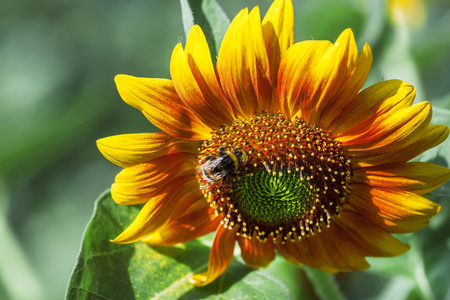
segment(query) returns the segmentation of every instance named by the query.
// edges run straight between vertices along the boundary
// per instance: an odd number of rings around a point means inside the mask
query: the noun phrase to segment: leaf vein
[[[171,284],[171,285],[167,287],[159,293],[156,293],[154,297],[151,299],[162,299],[159,297],[162,297],[169,293],[168,292],[172,290],[186,281],[193,275],[199,272],[203,269],[208,266],[208,263],[205,263],[200,266],[179,279]]]
[[[99,294],[96,293],[80,287],[73,287],[71,288],[70,289],[68,295],[69,295],[71,291],[76,290],[77,290],[88,293],[89,294],[93,295],[101,299],[112,300],[112,298],[108,298]]]

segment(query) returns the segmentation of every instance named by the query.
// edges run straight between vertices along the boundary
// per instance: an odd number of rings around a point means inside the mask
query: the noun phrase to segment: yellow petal
[[[236,238],[236,232],[239,226],[236,226],[230,230],[223,227],[225,226],[219,226],[215,234],[213,244],[211,250],[209,259],[208,270],[205,272],[195,275],[190,278],[191,283],[196,286],[204,286],[210,283],[222,274],[226,269],[231,262],[233,258],[233,254],[235,246]]]
[[[143,239],[143,241],[152,245],[165,246],[174,245],[180,243],[184,243],[209,233],[217,229],[220,224],[221,218],[214,215],[214,209],[205,201],[203,196],[202,196],[184,212],[180,216],[173,219],[161,227],[155,232],[149,236]]]
[[[262,22],[262,31],[265,45],[270,66],[270,77],[272,85],[276,86],[277,75],[279,63],[281,58],[287,50],[294,42],[294,15],[292,3],[290,0],[278,0],[273,2],[266,14]]]
[[[187,175],[194,175],[197,166],[196,155],[187,153],[177,153],[160,157],[147,163],[138,164],[126,168],[117,175],[114,183],[111,188],[112,198],[119,204],[129,205],[143,203],[147,202],[150,198],[155,197],[159,190],[171,181],[175,180],[179,177]],[[198,189],[198,184],[196,188]]]
[[[410,162],[406,163],[402,163],[369,167],[362,168],[355,171],[351,182],[360,183],[366,183],[373,187],[378,187],[388,189],[398,189],[416,193],[420,195],[427,193],[446,183],[450,178],[450,169],[430,163],[424,162]]]
[[[184,176],[172,181],[161,189],[159,193],[157,194],[145,204],[131,225],[124,230],[113,242],[118,243],[130,243],[138,241],[151,234],[157,230],[171,219],[177,216],[201,197],[195,176]]]
[[[269,62],[264,42],[259,11],[257,6],[249,14],[247,9],[242,10],[232,21],[225,35],[220,48],[216,67],[220,82],[226,96],[231,101],[237,116],[243,119],[251,119],[256,111],[268,110],[273,98],[273,93],[272,86],[270,82],[270,71]]]
[[[384,153],[369,155],[370,154],[364,155],[364,152],[355,152],[352,154],[362,154],[359,156],[353,156],[352,159],[354,169],[367,167],[368,166],[380,165],[403,162],[406,162],[414,158],[420,154],[440,144],[448,138],[449,134],[449,128],[441,125],[430,125],[425,129],[421,135],[416,135],[411,138],[411,142],[408,144],[400,145]]]
[[[163,132],[151,133],[129,134],[120,135],[108,137],[97,140],[97,145],[101,153],[110,161],[124,168],[139,163],[146,163],[156,158],[166,155],[185,152],[195,154],[198,152],[198,142],[185,141],[177,139]]]
[[[165,79],[159,79],[141,78],[124,75],[116,75],[115,80],[119,93],[124,101],[128,104],[142,111],[149,121],[166,133],[178,139],[193,140],[203,140],[210,137],[211,129],[206,125],[183,104],[174,88],[171,80]]]
[[[304,118],[306,122],[319,124],[325,122],[320,119],[324,109],[329,105],[337,107],[328,109],[332,111],[341,109],[346,103],[343,99],[355,97],[358,87],[362,86],[365,79],[367,69],[366,54],[363,61],[359,60],[358,52],[352,31],[348,28],[339,37],[333,45],[326,41],[310,41],[306,44],[297,47],[293,46],[289,49],[282,58],[278,79],[281,111],[285,110],[288,116],[296,115]],[[314,48],[308,47],[310,43]],[[364,70],[356,70],[360,67]],[[342,95],[343,90],[346,94]]]
[[[314,65],[318,64],[322,57],[333,45],[328,41],[303,41],[295,44],[289,48],[281,59],[278,75],[277,98],[279,109],[285,116],[289,118],[298,114],[299,112],[303,114],[300,110],[303,102],[307,101],[306,98],[309,86],[308,77]]]
[[[372,187],[366,184],[352,183],[352,192],[348,204],[358,213],[368,220],[391,233],[406,233],[416,231],[425,227],[433,216],[437,214],[440,209],[439,205],[417,194],[407,191],[402,190],[376,187]]]
[[[206,39],[201,29],[198,25],[194,25],[189,32],[185,49],[184,51],[180,43],[173,50],[170,66],[171,75],[176,90],[184,104],[200,119],[211,128],[216,129],[222,125],[231,123],[234,118],[234,114],[233,109],[223,93],[217,80]]]
[[[348,135],[368,128],[378,120],[384,120],[390,117],[396,112],[409,108],[413,102],[415,97],[415,90],[411,85],[400,80],[390,80],[377,83],[361,91],[351,103],[346,108],[333,123],[330,128],[337,137]]]
[[[320,117],[323,109],[329,105],[333,105],[333,99],[338,102],[341,99],[334,99],[347,83],[348,79],[355,68],[358,60],[358,51],[353,33],[350,29],[346,29],[341,34],[336,41],[333,47],[331,47],[316,66],[311,66],[313,69],[308,79],[309,85],[308,90],[309,94],[301,107],[302,113],[310,123],[320,124]],[[354,78],[362,85],[366,78]],[[355,96],[358,91],[353,94],[344,95],[350,99]]]
[[[372,62],[372,53],[368,44],[365,45],[353,68],[350,65],[348,72],[347,79],[344,80],[344,83],[334,96],[326,105],[322,107],[322,112],[318,124],[322,124],[322,128],[327,128],[333,131],[333,123],[348,123],[348,121],[344,121],[348,115],[349,117],[348,110],[349,106],[353,104],[369,73]]]
[[[398,147],[405,147],[413,142],[416,136],[421,136],[427,128],[432,116],[431,111],[431,105],[427,102],[421,102],[406,109],[396,112],[386,119],[379,118],[374,121],[374,123],[364,127],[355,134],[350,134],[341,137],[337,137],[336,140],[342,143],[343,149],[351,156],[369,156],[389,152]]]

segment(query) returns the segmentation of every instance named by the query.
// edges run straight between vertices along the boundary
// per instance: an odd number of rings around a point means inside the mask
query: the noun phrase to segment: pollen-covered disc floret
[[[216,214],[222,214],[224,227],[231,228],[238,226],[237,234],[250,238],[256,238],[263,242],[270,238],[284,242],[289,239],[294,241],[321,231],[322,227],[329,227],[333,217],[338,215],[350,192],[350,184],[352,173],[350,159],[345,156],[338,142],[334,140],[329,131],[324,130],[315,125],[305,123],[302,118],[289,119],[280,114],[275,115],[261,114],[248,121],[236,119],[232,125],[224,127],[214,132],[212,138],[202,143],[198,160],[199,165],[197,172],[201,188],[207,199],[216,210]]]

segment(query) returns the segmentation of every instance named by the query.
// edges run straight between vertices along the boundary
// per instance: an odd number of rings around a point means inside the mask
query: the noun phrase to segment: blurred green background
[[[176,43],[185,41],[179,1],[137,0],[124,1],[112,0],[65,0],[19,1],[0,1],[0,238],[0,299],[62,299],[78,252],[84,229],[90,218],[96,197],[111,184],[120,169],[103,158],[96,148],[95,139],[116,134],[158,131],[138,111],[126,105],[119,97],[113,80],[115,75],[122,73],[136,76],[170,78],[169,67],[171,52]],[[335,40],[342,30],[349,27],[353,29],[360,49],[368,41],[374,53],[374,63],[366,85],[393,78],[403,79],[417,87],[417,101],[429,100],[435,107],[450,108],[450,5],[449,0],[410,1],[409,8],[419,4],[418,14],[410,10],[407,15],[415,17],[403,19],[389,14],[388,2],[365,0],[294,0],[296,41],[313,38]],[[338,276],[341,288],[348,299],[377,299],[379,290],[388,283],[399,292],[410,283],[388,273],[385,278],[377,277],[362,290],[358,273]],[[218,0],[231,19],[242,7],[259,5],[263,16],[272,1]],[[415,237],[420,249],[429,249],[425,230]],[[448,251],[450,247],[449,233],[441,230],[439,243]],[[450,298],[450,292],[426,293],[427,287],[420,297]],[[302,272],[280,272],[296,281],[305,276]],[[444,206],[441,219],[448,216],[450,203],[439,203]],[[285,267],[281,261],[271,267],[276,274]],[[443,266],[450,268],[449,256],[441,258]],[[440,190],[448,196],[448,188]],[[436,163],[447,165],[445,160]],[[448,224],[446,219],[437,222]],[[434,290],[431,283],[427,290]]]

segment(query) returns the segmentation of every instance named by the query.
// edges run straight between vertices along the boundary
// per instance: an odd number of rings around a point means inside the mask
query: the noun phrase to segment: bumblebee
[[[246,161],[247,157],[245,153],[237,148],[230,152],[225,145],[219,148],[219,156],[207,156],[204,158],[205,162],[197,168],[198,175],[202,177],[205,182],[201,187],[203,189],[208,189],[208,187],[211,187],[223,180],[225,176],[229,175],[233,176],[235,171],[239,168],[240,164]]]

